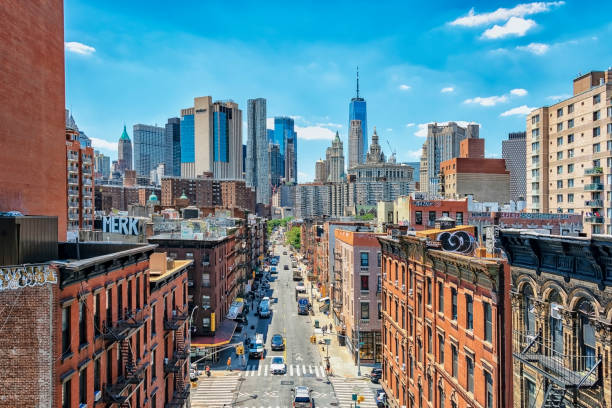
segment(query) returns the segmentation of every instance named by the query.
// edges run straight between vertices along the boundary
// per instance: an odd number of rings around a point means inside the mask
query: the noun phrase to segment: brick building
[[[582,231],[583,227],[581,214],[556,213],[537,213],[515,212],[480,212],[470,211],[468,214],[468,224],[476,227],[476,235],[482,239],[485,233],[486,226],[498,226],[502,229],[531,229],[546,230],[553,235],[576,235]]]
[[[2,58],[2,80],[0,84],[0,94],[2,98],[0,117],[2,124],[0,159],[0,211],[18,210],[25,214],[58,216],[58,238],[63,240],[66,236],[67,220],[65,122],[64,27],[63,0],[51,0],[34,4],[13,0],[0,2],[0,54]]]
[[[111,185],[95,185],[94,192],[95,207],[96,211],[101,211],[108,213],[113,210],[127,211],[131,204],[146,205],[149,197],[153,194],[160,196],[162,191],[158,188],[150,186],[137,186],[131,187]]]
[[[464,226],[441,230],[437,229],[418,232],[411,236],[404,236],[379,238],[382,250],[382,299],[383,385],[392,407],[448,406],[461,408],[472,407],[509,407],[512,399],[510,330],[511,326],[508,294],[509,284],[509,268],[501,261],[493,259],[480,259],[473,256],[473,239],[468,236],[473,227]]]
[[[254,212],[255,210],[255,195],[254,190],[246,186],[245,181],[235,180],[215,180],[209,177],[192,179],[169,177],[162,178],[161,197],[161,202],[162,206],[174,206],[178,204],[178,200],[184,195],[188,198],[189,204],[198,207],[208,207],[241,208]]]
[[[79,134],[78,129],[66,128],[66,146],[67,168],[67,207],[68,231],[74,234],[79,230],[93,230],[94,194],[93,161],[94,152],[92,147],[82,146],[79,141]]]
[[[193,261],[162,262],[166,269],[156,268],[149,270],[149,258],[155,247],[151,245],[92,242],[88,243],[61,243],[51,240],[42,241],[40,237],[53,235],[57,224],[40,224],[34,229],[27,227],[28,222],[38,222],[27,217],[11,218],[20,223],[24,232],[17,239],[17,245],[27,245],[29,255],[19,261],[28,265],[1,267],[0,307],[16,311],[6,316],[4,330],[0,337],[0,380],[3,385],[1,407],[51,406],[65,408],[88,406],[106,406],[159,407],[174,401],[182,408],[188,395],[185,347],[190,346],[184,336],[187,331],[185,309],[186,269]],[[15,236],[7,223],[2,223],[3,245],[9,245]],[[18,271],[26,271],[32,279],[21,280],[14,275]],[[167,359],[181,369],[176,370],[164,364]]]
[[[419,192],[411,195],[399,197],[393,202],[393,224],[406,225],[415,230],[420,231],[433,228],[436,220],[441,217],[446,216],[453,218],[459,226],[467,223],[468,207],[468,199],[453,200],[447,199],[443,200],[439,199],[425,199]]]
[[[377,236],[382,236],[364,228],[363,230],[351,231],[340,229],[334,231],[335,236],[334,261],[335,262],[333,291],[330,295],[333,299],[333,309],[342,331],[352,340],[345,343],[356,359],[358,349],[361,362],[379,363],[382,361],[381,324],[382,313],[380,300],[381,286],[381,251]],[[356,347],[356,343],[364,343],[360,347]]]
[[[547,406],[606,407],[612,405],[612,278],[609,265],[612,241],[608,235],[589,238],[546,236],[524,231],[513,231],[507,230],[500,233],[500,239],[511,266],[511,303],[512,307],[513,395],[515,407]]]

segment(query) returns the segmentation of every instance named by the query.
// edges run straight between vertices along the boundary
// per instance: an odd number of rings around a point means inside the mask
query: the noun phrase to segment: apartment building
[[[79,140],[79,132],[75,125],[75,128],[66,127],[66,147],[67,191],[67,230],[69,235],[68,239],[74,239],[79,230],[89,230],[93,229],[94,198],[94,162],[93,164],[94,151],[92,147],[82,146]]]
[[[500,242],[507,255],[511,268],[512,285],[510,294],[512,307],[513,397],[515,407],[548,407],[552,406],[603,407],[612,406],[612,277],[609,266],[612,241],[609,237],[599,236],[595,238],[550,236],[515,230],[501,230]]]
[[[511,406],[512,391],[510,332],[510,312],[508,296],[509,282],[509,269],[502,260],[474,257],[473,227],[467,226],[439,229],[444,226],[438,222],[437,229],[416,232],[412,236],[378,237],[382,250],[382,298],[383,385],[391,407],[472,407],[499,408]]]
[[[612,233],[612,70],[606,71],[592,71],[573,80],[573,97],[556,104],[539,108],[531,112],[527,118],[526,164],[527,170],[527,209],[532,212],[557,212],[580,213],[584,214],[585,232],[592,234]]]

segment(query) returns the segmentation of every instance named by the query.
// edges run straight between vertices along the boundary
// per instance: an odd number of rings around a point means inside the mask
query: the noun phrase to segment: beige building
[[[528,115],[526,127],[527,133],[526,165],[527,169],[527,210],[533,212],[545,212],[584,213],[585,232],[612,234],[612,70],[607,71],[594,71],[576,78],[573,84],[574,95],[570,98],[551,106],[536,109]]]

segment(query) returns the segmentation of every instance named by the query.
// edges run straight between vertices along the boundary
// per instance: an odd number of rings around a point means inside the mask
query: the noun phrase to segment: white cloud
[[[522,37],[531,29],[537,25],[535,21],[530,19],[525,19],[518,17],[512,17],[503,25],[496,25],[486,30],[482,35],[483,38],[490,39],[497,39],[512,36]]]
[[[298,183],[300,183],[309,182],[313,180],[313,178],[310,174],[298,171]]]
[[[422,147],[421,149],[415,150],[409,150],[404,153],[405,160],[411,161],[420,160],[422,155]]]
[[[410,122],[412,123],[408,123],[404,126],[408,128],[416,126],[415,125],[415,123],[414,123]]]
[[[427,137],[428,127],[428,123],[423,123],[425,124],[418,124],[418,129],[414,134],[414,136],[423,138]]]
[[[454,92],[454,87],[445,87],[443,88],[442,88],[440,92],[443,93],[450,93]]]
[[[571,95],[569,94],[562,94],[558,95],[552,95],[547,97],[547,99],[554,101],[559,101],[567,99],[571,97]]]
[[[307,140],[332,140],[335,136],[335,132],[327,128],[318,126],[314,126],[300,127],[296,125],[295,130],[297,133],[298,139]]]
[[[117,143],[94,137],[89,137],[92,143],[92,146],[96,149],[103,149],[107,150],[116,151],[118,147]]]
[[[423,138],[427,136],[428,129],[428,125],[436,123],[439,126],[446,126],[450,122],[454,122],[459,126],[465,128],[466,126],[471,124],[480,126],[481,129],[482,127],[480,124],[475,122],[461,121],[451,121],[447,122],[431,122],[418,124],[418,130],[414,134],[414,136]]]
[[[470,98],[465,100],[464,103],[469,104],[478,104],[482,106],[491,107],[489,106],[494,106],[499,103],[503,103],[507,101],[507,96],[502,95],[500,96],[480,97]]]
[[[497,22],[506,21],[513,17],[521,17],[549,11],[554,7],[562,6],[566,3],[563,1],[556,1],[552,2],[536,2],[519,4],[514,7],[509,9],[503,8],[499,8],[492,12],[476,14],[474,8],[469,11],[467,16],[458,18],[450,23],[450,25],[472,27],[487,25]]]
[[[84,44],[79,42],[65,42],[65,49],[66,51],[82,55],[88,56],[94,53],[96,50],[95,48]]]
[[[521,105],[523,106],[516,107],[506,111],[500,114],[501,117],[514,116],[523,115],[523,116],[527,115],[536,108],[529,107],[526,105]]]
[[[393,129],[391,128],[387,128],[386,131],[388,132],[392,132]]]
[[[410,90],[411,88],[412,87],[406,84],[402,84],[400,85],[399,86],[399,90],[406,91]]]
[[[525,46],[517,46],[516,48],[517,50],[529,52],[535,55],[543,55],[547,53],[550,48],[551,47],[547,44],[541,43],[531,43]]]
[[[527,90],[520,88],[516,88],[518,89],[512,89],[510,92],[511,95],[516,96],[524,96],[528,94]]]
[[[330,123],[319,123],[315,125],[317,126],[324,127],[341,128],[344,126],[342,124]]]

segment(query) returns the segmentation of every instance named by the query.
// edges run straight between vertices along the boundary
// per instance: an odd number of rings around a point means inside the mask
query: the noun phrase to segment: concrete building
[[[99,178],[108,179],[110,178],[110,157],[103,154],[97,151],[94,151],[94,164],[95,178]]]
[[[322,183],[326,181],[328,176],[327,173],[327,165],[326,161],[319,159],[315,164],[315,177],[314,182],[317,183]]]
[[[78,129],[66,128],[65,132],[66,138],[67,188],[67,218],[68,222],[67,226],[68,240],[74,240],[78,234],[78,230],[91,230],[93,227],[94,203],[94,166],[93,157],[94,153],[93,148],[81,146],[79,140]]]
[[[155,170],[160,163],[164,163],[165,158],[166,140],[166,131],[165,127],[161,127],[141,124],[137,124],[133,126],[133,136],[134,142],[133,147],[134,169],[138,176],[149,177],[152,170]]]
[[[343,144],[337,131],[335,137],[332,142],[331,146],[327,148],[326,153],[327,175],[327,182],[342,182],[345,178],[345,166],[344,161]]]
[[[376,206],[379,201],[392,201],[400,196],[408,194],[414,190],[413,169],[409,166],[395,161],[395,155],[392,154],[388,161],[386,159],[378,140],[378,136],[374,127],[371,145],[364,162],[355,166],[349,170],[348,184],[349,194],[349,205]]]
[[[248,128],[246,175],[247,186],[255,188],[256,194],[256,201],[265,205],[269,205],[271,197],[270,174],[270,166],[268,152],[268,138],[266,124],[266,100],[262,98],[247,100],[248,108],[247,116]]]
[[[127,170],[132,170],[133,158],[132,143],[128,135],[126,129],[125,124],[123,131],[118,142],[118,161],[117,170],[122,174]]]
[[[287,140],[285,148],[284,165],[285,172],[284,173],[284,178],[285,182],[290,183],[297,183],[297,134],[294,133],[294,138]]]
[[[502,140],[502,157],[506,162],[506,166],[510,173],[510,199],[514,201],[522,201],[526,199],[526,132],[515,132],[509,133],[508,140]]]
[[[516,230],[501,230],[499,239],[511,266],[512,345],[513,359],[512,370],[514,407],[535,406],[610,406],[612,402],[612,364],[610,358],[612,354],[612,318],[611,279],[607,256],[612,246],[610,237],[598,236],[591,239],[542,235]]]
[[[350,340],[345,343],[356,360],[359,352],[360,361],[368,363],[382,363],[382,345],[380,328],[382,322],[381,295],[381,250],[377,237],[381,234],[375,234],[371,231],[353,231],[345,230],[340,227],[334,231],[335,237],[333,278],[334,282],[332,295],[334,312],[339,318],[338,324]]]
[[[165,139],[164,162],[164,171],[166,176],[171,176],[180,177],[181,173],[181,139],[180,134],[181,122],[180,118],[175,117],[173,118],[169,118],[165,126]]]
[[[527,117],[527,151],[526,155],[527,169],[527,210],[533,212],[580,212],[584,213],[585,232],[589,234],[612,234],[612,209],[609,198],[612,193],[612,175],[607,175],[612,167],[612,141],[606,141],[612,134],[612,70],[607,71],[594,71],[574,79],[574,92],[572,97],[556,104],[539,108],[531,112]]]
[[[16,210],[25,214],[58,216],[59,220],[58,238],[65,239],[67,222],[65,123],[64,25],[63,2],[59,0],[52,0],[35,6],[21,2],[1,2],[0,7],[0,54],[2,58],[2,80],[0,84],[2,129],[0,159],[0,211]]]
[[[363,130],[362,125],[360,120],[351,120],[349,126],[350,124],[349,133],[349,159],[348,168],[349,170],[363,162],[364,153],[363,150],[363,137],[362,132]]]
[[[443,162],[460,156],[460,143],[463,139],[470,138],[478,139],[479,135],[479,125],[475,124],[469,124],[463,127],[454,122],[450,122],[442,124],[432,123],[428,124],[428,130],[426,142],[424,143],[423,148],[420,170],[420,191],[434,194],[438,192],[440,165]]]
[[[460,157],[451,159],[440,163],[440,181],[438,186],[440,195],[446,198],[460,198],[471,195],[476,201],[487,202],[510,203],[510,173],[506,168],[506,163],[504,159],[490,159],[484,158],[484,139],[472,139],[468,138],[460,141]]]
[[[295,213],[297,218],[320,217],[329,215],[329,185],[320,183],[304,183],[296,185],[295,196]]]
[[[502,260],[473,257],[474,246],[470,239],[473,227],[463,226],[443,230],[439,229],[417,232],[415,236],[379,237],[382,253],[382,310],[383,374],[381,382],[392,407],[416,407],[423,406],[446,407],[508,407],[512,406],[512,385],[511,310],[507,294],[510,286],[509,268]]]
[[[181,109],[180,128],[181,165],[181,171],[180,176],[186,178],[190,178],[192,179],[196,177],[195,168],[195,123],[194,118],[195,112],[194,108],[187,108],[185,109]]]

